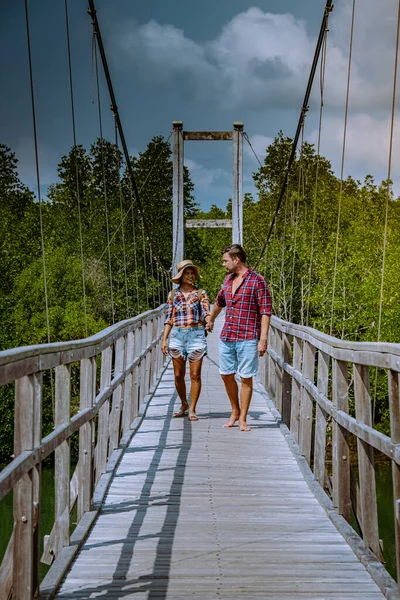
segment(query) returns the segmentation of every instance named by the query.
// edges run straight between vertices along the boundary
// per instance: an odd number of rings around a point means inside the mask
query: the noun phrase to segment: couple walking
[[[169,294],[162,343],[162,353],[172,355],[176,388],[181,401],[181,408],[173,417],[182,417],[188,414],[189,421],[197,421],[196,408],[201,389],[201,369],[203,359],[207,351],[206,332],[212,332],[215,320],[225,306],[226,308],[225,321],[220,338],[220,371],[231,406],[231,415],[224,427],[232,427],[238,421],[240,431],[251,431],[246,421],[253,390],[253,377],[258,371],[258,358],[266,353],[271,311],[271,300],[267,285],[263,277],[246,266],[246,255],[243,247],[238,244],[234,244],[223,249],[222,262],[228,273],[217,296],[211,314],[209,308],[209,302],[206,292],[197,288],[194,284],[200,276],[199,268],[187,259],[177,265],[178,272],[171,280],[180,286]],[[186,398],[185,371],[187,358],[189,360],[191,384],[190,407]],[[241,383],[240,395],[237,382],[235,378],[236,373],[240,377]]]

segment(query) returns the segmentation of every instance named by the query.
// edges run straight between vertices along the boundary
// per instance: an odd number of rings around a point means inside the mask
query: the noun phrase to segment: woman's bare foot
[[[251,429],[246,422],[241,422],[243,423],[239,423],[239,427],[240,431],[244,431],[246,432],[251,431]]]
[[[188,403],[185,403],[184,405],[183,403],[179,411],[175,413],[173,413],[173,417],[176,418],[183,417],[187,415],[189,406],[188,407]]]
[[[225,428],[229,428],[234,426],[239,417],[239,414],[233,413],[232,413],[227,423],[222,426]]]
[[[188,417],[189,421],[198,421],[198,418],[195,412],[189,411],[189,415]]]

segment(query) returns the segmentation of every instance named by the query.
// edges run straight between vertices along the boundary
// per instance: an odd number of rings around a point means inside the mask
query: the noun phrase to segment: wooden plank
[[[398,372],[388,370],[389,407],[390,419],[390,425],[391,437],[394,444],[400,444],[400,376]],[[397,581],[400,581],[400,520],[398,512],[400,497],[400,467],[392,459],[392,474],[393,488],[394,510],[394,526],[396,549]]]
[[[230,141],[233,139],[233,135],[232,131],[185,131],[183,133],[183,139],[186,141]]]
[[[299,382],[295,379],[292,382],[291,414],[290,421],[290,430],[297,443],[299,443],[300,415],[301,387]],[[294,337],[293,346],[293,369],[297,371],[300,375],[302,360],[302,342],[298,337]]]
[[[282,368],[282,420],[288,427],[290,430],[291,404],[291,398],[292,380],[287,371]],[[286,333],[283,333],[282,341],[283,361],[290,364],[292,360],[292,337],[287,335]]]
[[[232,219],[186,219],[185,224],[185,228],[232,228]]]
[[[362,518],[362,532],[364,541],[380,560],[382,558],[379,539],[375,473],[374,454],[374,449],[362,440],[358,439],[357,440],[361,512]],[[372,413],[370,393],[369,372],[368,367],[354,364],[354,385],[356,420],[372,427]]]
[[[311,457],[312,429],[313,423],[313,402],[312,397],[308,390],[303,386],[301,390],[300,411],[299,436],[299,448],[300,452],[310,465]],[[315,348],[308,342],[304,342],[303,347],[303,351],[302,374],[305,379],[314,382],[315,362]]]
[[[89,511],[91,506],[93,482],[92,473],[92,423],[91,421],[84,424],[81,428],[79,434],[79,470],[78,503],[78,523],[86,512]],[[90,358],[81,360],[80,385],[80,410],[87,409],[93,406],[95,396],[94,379],[94,375],[96,367],[96,363],[94,358]]]
[[[110,403],[108,399],[107,399],[99,410],[98,433],[98,441],[96,451],[96,464],[95,483],[97,484],[106,469],[107,454],[109,439],[109,421]],[[111,378],[113,348],[110,346],[102,352],[101,363],[100,386],[100,392],[106,389],[110,386]]]
[[[109,439],[108,458],[112,453],[118,447],[119,443],[120,435],[121,418],[123,399],[124,385],[122,382],[121,385],[117,387],[113,394],[109,422]],[[115,354],[114,377],[124,372],[126,356],[126,347],[125,338],[123,337],[116,341]]]
[[[14,531],[13,566],[13,596],[18,600],[32,600],[34,592],[33,585],[37,577],[33,572],[39,567],[33,563],[34,552],[33,547],[34,523],[33,498],[33,478],[32,471],[22,477],[16,484],[14,488],[14,498],[13,505],[15,526]],[[15,415],[14,438],[14,451],[16,455],[25,450],[33,449],[34,433],[34,421],[35,391],[34,376],[27,376],[15,381]]]
[[[348,433],[343,427],[336,422],[335,415],[333,415],[332,430],[332,443],[333,447],[332,460],[333,500],[333,505],[338,509],[338,513],[348,521],[350,520],[351,503],[350,498],[350,454],[348,440]],[[348,413],[348,367],[347,363],[333,359],[332,364],[332,397],[333,403],[336,409]]]
[[[314,463],[313,470],[316,479],[320,484],[323,489],[325,485],[325,464],[326,446],[327,414],[317,402],[316,407],[315,436],[314,453]],[[328,393],[329,375],[329,356],[321,351],[318,351],[318,367],[317,386],[318,390],[323,396],[327,397]]]

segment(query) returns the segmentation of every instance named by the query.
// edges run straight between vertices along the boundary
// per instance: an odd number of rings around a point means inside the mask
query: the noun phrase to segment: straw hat
[[[176,265],[177,273],[170,279],[174,283],[179,284],[184,271],[186,268],[190,267],[194,269],[196,273],[196,278],[199,279],[200,277],[200,270],[198,266],[194,265],[192,261],[190,260],[183,260]]]

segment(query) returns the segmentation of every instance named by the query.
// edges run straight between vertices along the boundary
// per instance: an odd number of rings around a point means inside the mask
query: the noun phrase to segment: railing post
[[[300,453],[304,456],[309,464],[311,459],[311,449],[313,417],[313,401],[312,397],[305,387],[302,387],[301,392],[300,415],[299,446]],[[303,348],[303,358],[302,373],[304,378],[314,382],[315,360],[315,349],[308,341],[304,341]]]
[[[381,554],[379,539],[377,507],[374,456],[374,448],[362,440],[357,438],[358,461],[359,469],[360,498],[362,521],[362,529],[363,539],[365,543],[375,554],[379,559]],[[369,377],[369,366],[354,364],[354,386],[356,418],[358,422],[372,427],[372,416]]]
[[[290,375],[283,369],[282,382],[282,413],[281,413],[283,422],[290,428],[291,406],[291,385],[292,379]],[[282,347],[283,359],[286,364],[291,364],[292,358],[292,336],[285,333],[283,333],[282,343]]]
[[[276,388],[276,381],[275,376],[276,372],[276,368],[274,359],[269,355],[268,372],[268,395],[271,401],[275,404],[276,400],[276,396],[275,392]],[[270,331],[269,340],[270,348],[275,351],[276,344],[275,342],[276,336],[276,332],[275,328],[271,328]]]
[[[124,399],[122,421],[122,428],[124,435],[129,430],[133,420],[134,410],[134,388],[133,371],[125,378]],[[126,360],[126,366],[131,365],[134,359],[134,332],[129,332],[127,335]]]
[[[106,470],[108,444],[109,442],[109,424],[110,402],[108,398],[101,407],[99,411],[98,428],[98,439],[96,451],[96,484],[97,484],[101,476]],[[110,386],[111,379],[112,363],[113,347],[109,346],[103,350],[101,360],[100,387],[101,392]]]
[[[397,371],[390,370],[388,373],[390,423],[391,436],[393,444],[400,444],[400,375]],[[400,589],[400,466],[392,459],[392,476],[393,486],[394,508],[394,525],[396,548],[397,580]]]
[[[81,428],[79,434],[79,472],[78,495],[78,522],[80,521],[84,513],[90,510],[91,506],[93,484],[92,459],[92,440],[93,420],[84,424]],[[95,358],[85,358],[81,360],[80,385],[80,409],[82,410],[93,407],[95,397],[96,365]]]
[[[339,425],[335,419],[335,414],[333,414],[332,429],[332,463],[333,485],[333,504],[338,510],[339,514],[343,515],[346,520],[350,520],[351,499],[350,498],[350,457],[347,430]],[[333,359],[332,364],[332,401],[335,409],[348,413],[348,367],[346,362]]]
[[[109,449],[109,458],[113,451],[118,448],[120,439],[121,411],[123,402],[124,384],[123,383],[117,387],[113,393],[112,398],[112,403],[110,415],[110,422],[109,426],[110,430]],[[125,337],[121,336],[116,342],[115,347],[115,355],[114,378],[123,373],[125,366],[126,346],[125,341]]]
[[[314,453],[314,476],[323,489],[325,484],[325,466],[326,446],[327,414],[317,402],[316,409],[315,434]],[[317,387],[319,392],[327,398],[328,393],[329,371],[330,356],[319,349],[318,356],[318,364]]]
[[[35,594],[34,581],[38,579],[34,572],[38,567],[38,563],[34,565],[34,512],[33,508],[34,494],[34,480],[31,471],[23,476],[14,486],[14,497],[13,501],[15,526],[14,531],[13,574],[13,599],[18,600],[31,600]],[[14,452],[16,456],[27,450],[32,450],[34,446],[34,435],[35,385],[34,376],[25,376],[15,381],[15,416],[14,439]]]
[[[296,442],[299,443],[299,433],[300,411],[301,389],[300,383],[296,379],[292,379],[291,405],[290,430]],[[293,368],[300,373],[301,372],[302,354],[302,340],[295,336],[293,344]]]
[[[68,441],[64,441],[55,451],[55,516],[57,531],[53,549],[55,557],[58,556],[62,548],[69,545],[70,505],[70,447]],[[70,365],[61,365],[55,368],[55,428],[69,423],[70,419],[71,375],[71,369]]]
[[[34,566],[33,579],[33,589],[35,595],[39,588],[40,536],[40,501],[41,487],[42,463],[37,464],[32,470],[33,492],[34,526],[33,543],[33,562]],[[34,425],[33,436],[33,444],[35,448],[40,447],[42,438],[42,402],[43,380],[42,371],[32,375],[33,381],[33,397],[34,401],[33,412],[33,421]]]
[[[282,390],[283,368],[276,362],[275,369],[275,406],[282,417]],[[282,332],[276,328],[275,333],[275,340],[274,349],[279,358],[282,358]]]

